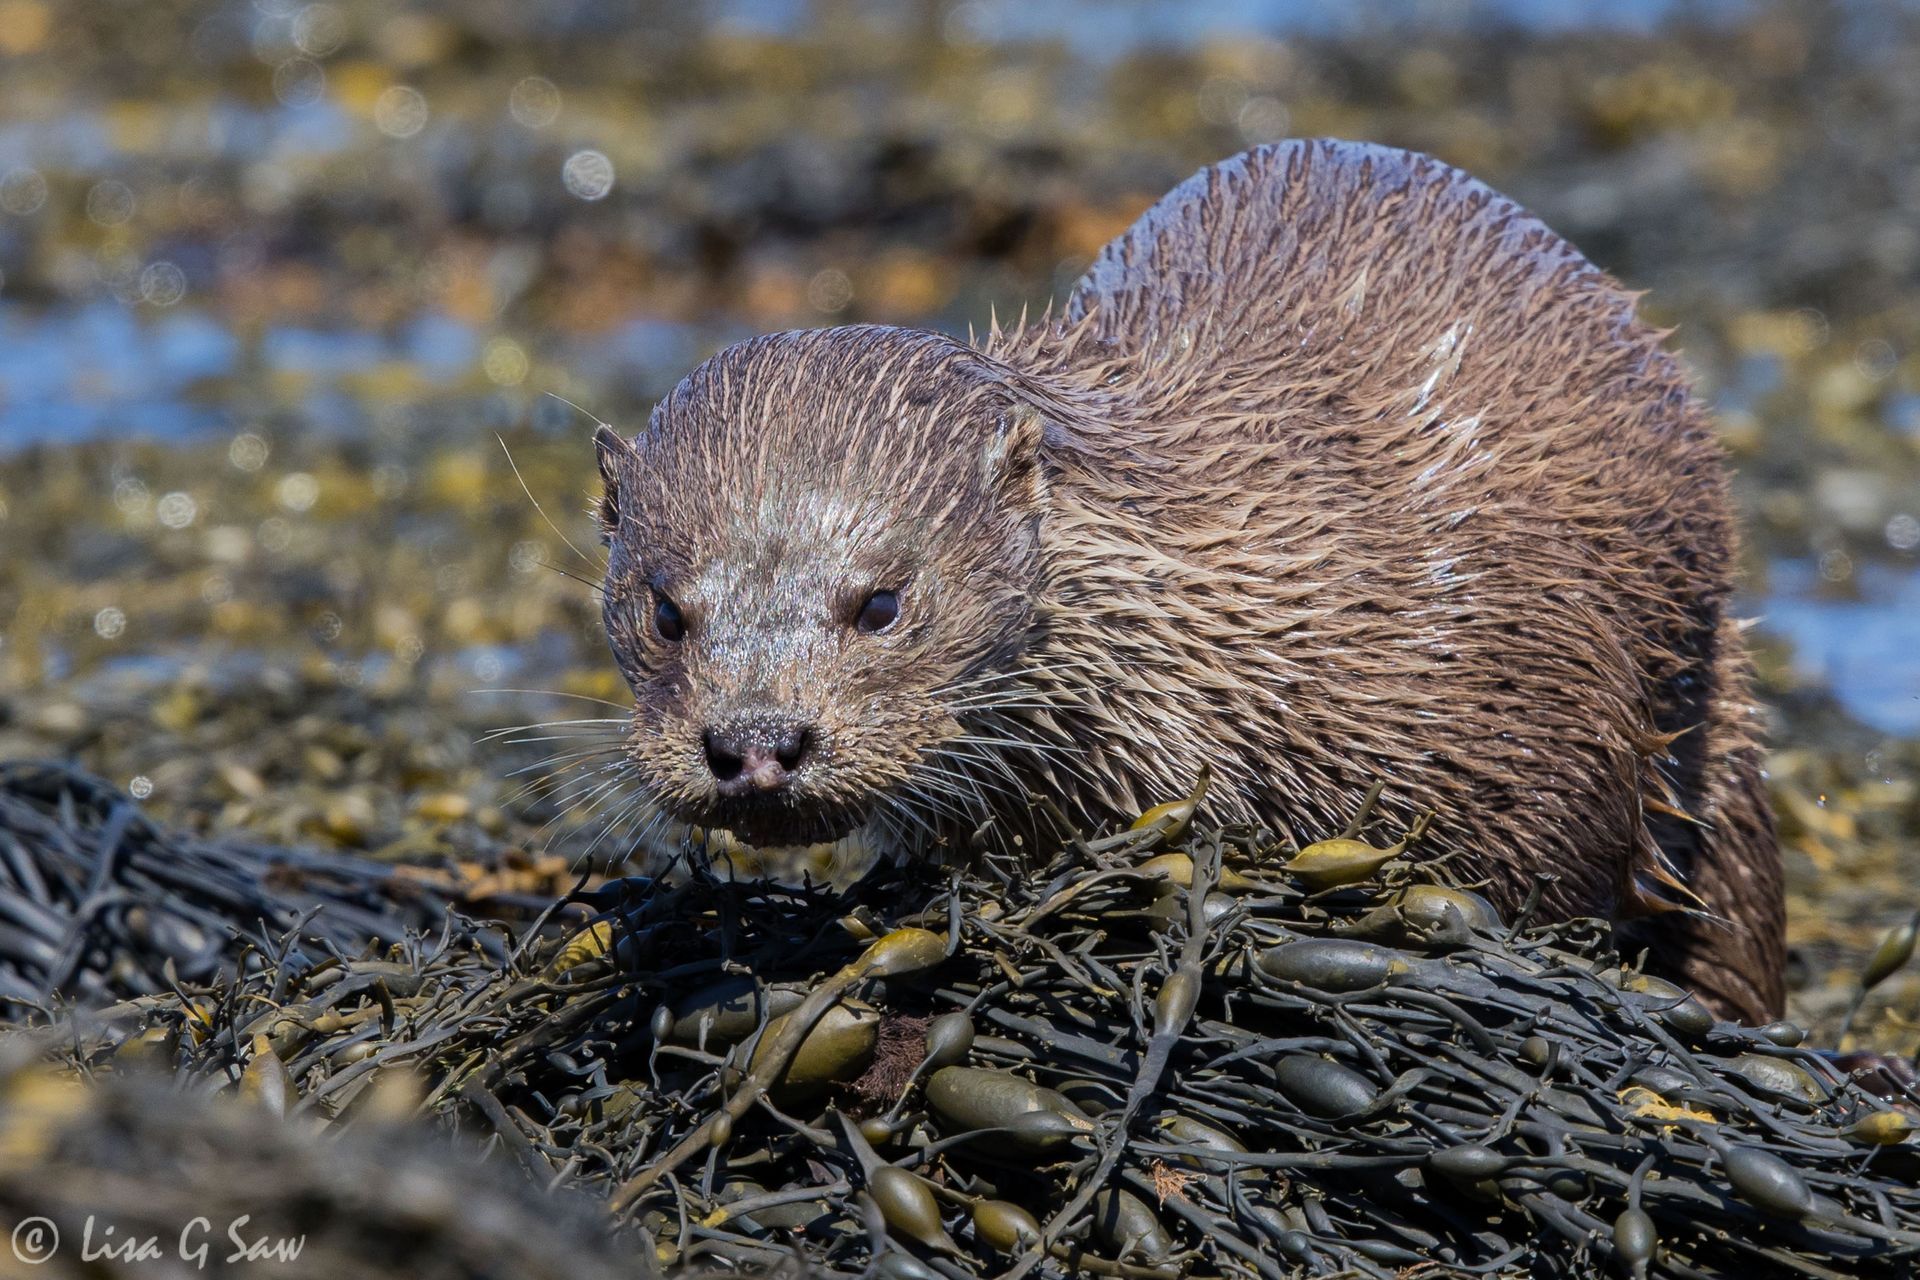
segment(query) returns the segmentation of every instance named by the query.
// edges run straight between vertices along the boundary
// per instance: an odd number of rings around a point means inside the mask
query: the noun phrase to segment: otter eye
[[[679,608],[669,599],[663,595],[656,595],[653,617],[653,624],[656,631],[661,638],[671,643],[678,643],[684,638],[685,632],[684,621]]]
[[[863,604],[855,620],[856,629],[864,633],[876,633],[884,631],[896,621],[899,611],[898,594],[891,590],[880,590],[871,594]]]

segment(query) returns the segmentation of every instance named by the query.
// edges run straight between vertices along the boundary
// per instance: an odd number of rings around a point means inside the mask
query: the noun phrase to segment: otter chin
[[[1185,792],[1200,764],[1210,765],[1209,817],[1335,832],[1377,781],[1386,822],[1439,812],[1421,853],[1454,855],[1509,913],[1539,884],[1541,913],[1612,918],[1636,952],[1728,1014],[1766,1020],[1781,1007],[1785,909],[1740,627],[1728,610],[1736,553],[1724,461],[1707,415],[1623,288],[1504,196],[1427,156],[1320,140],[1265,146],[1195,174],[1104,250],[1058,311],[971,343],[929,331],[871,325],[771,334],[724,349],[686,375],[633,439],[599,430],[607,635],[635,699],[626,755],[648,799],[665,812],[763,846],[827,841],[853,829],[909,858],[1044,833],[1037,812],[1098,827]]]
[[[775,798],[760,800],[729,800],[682,816],[688,824],[699,828],[725,830],[743,842],[764,849],[794,848],[837,841],[868,824],[867,811],[854,809],[822,810],[807,807],[803,801]]]

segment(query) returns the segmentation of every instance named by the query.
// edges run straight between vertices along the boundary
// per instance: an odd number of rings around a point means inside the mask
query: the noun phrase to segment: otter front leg
[[[1682,800],[1698,824],[1683,833],[1668,823],[1667,831],[1687,837],[1676,852],[1688,886],[1718,920],[1675,914],[1647,921],[1633,931],[1637,941],[1652,948],[1649,968],[1696,992],[1721,1015],[1760,1024],[1781,1016],[1784,1001],[1785,921],[1780,854],[1762,772],[1763,750],[1755,732],[1747,665],[1735,626],[1729,619],[1720,625],[1708,663],[1712,678],[1701,735],[1697,790]]]

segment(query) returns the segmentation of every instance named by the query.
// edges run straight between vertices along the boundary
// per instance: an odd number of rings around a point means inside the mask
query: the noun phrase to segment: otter
[[[634,440],[599,429],[606,633],[636,701],[625,749],[642,787],[664,813],[762,845],[827,840],[864,825],[910,853],[1020,830],[1038,793],[1074,823],[1109,824],[1186,791],[1202,761],[1213,771],[1206,807],[1216,820],[1337,831],[1377,780],[1387,817],[1440,813],[1422,855],[1457,854],[1509,913],[1547,876],[1540,911],[1612,918],[1651,965],[1731,1016],[1764,1021],[1782,1008],[1784,898],[1740,623],[1727,611],[1736,558],[1725,463],[1708,415],[1628,292],[1517,204],[1432,157],[1323,139],[1264,146],[1198,172],[1105,249],[1058,311],[965,341],[933,331],[864,325],[759,336],[716,353],[673,388]]]

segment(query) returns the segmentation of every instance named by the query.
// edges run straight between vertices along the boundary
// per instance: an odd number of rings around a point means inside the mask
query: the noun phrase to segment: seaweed
[[[1505,922],[1444,864],[1390,861],[1362,882],[1313,888],[1287,869],[1304,851],[1270,831],[1149,820],[1132,831],[1069,842],[1036,867],[982,855],[944,867],[882,867],[848,889],[724,878],[695,863],[673,874],[583,885],[561,912],[508,929],[400,895],[383,929],[366,918],[404,878],[356,876],[352,859],[256,850],[245,865],[303,867],[298,889],[258,875],[246,925],[221,931],[205,898],[201,928],[232,940],[233,955],[155,993],[18,1031],[61,1068],[112,1078],[136,1062],[165,1067],[190,1092],[232,1091],[304,1124],[351,1132],[395,1107],[481,1144],[542,1188],[604,1202],[607,1227],[664,1270],[805,1268],[823,1276],[1521,1275],[1909,1275],[1920,1257],[1920,1155],[1908,1143],[1917,1096],[1875,1094],[1782,1023],[1755,1029],[1719,1022],[1687,994],[1624,963],[1600,922]],[[139,823],[89,779],[49,802],[50,774],[0,772],[1,813],[61,811],[85,830],[9,825],[95,849]],[[147,936],[124,930],[94,938],[95,962],[126,952],[154,972]],[[205,858],[197,842],[139,826],[142,842]],[[339,905],[348,915],[326,947],[304,942]],[[139,865],[126,858],[102,874],[109,885]],[[322,883],[341,900],[307,912]]]
[[[199,839],[161,829],[126,794],[77,769],[52,763],[0,763],[0,1001],[18,1010],[64,1003],[91,1004],[149,996],[232,974],[252,937],[281,937],[297,963],[401,940],[440,925],[456,897],[426,877],[361,857],[271,845],[240,838]]]

